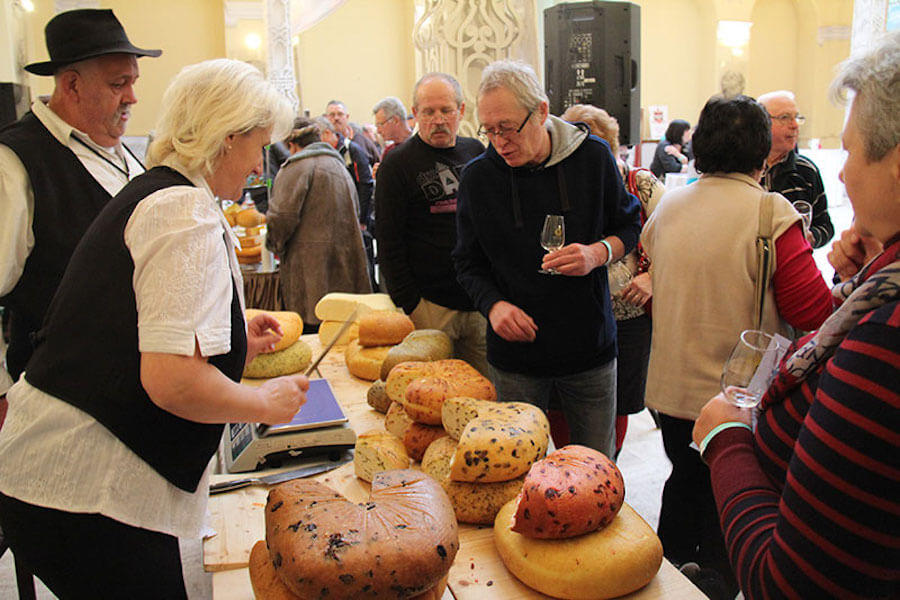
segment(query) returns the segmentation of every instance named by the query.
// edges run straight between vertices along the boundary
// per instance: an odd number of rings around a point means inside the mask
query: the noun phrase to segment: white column
[[[299,101],[296,91],[296,84],[291,37],[290,0],[265,0],[265,19],[267,31],[268,49],[268,80],[286,96],[293,106],[295,113],[299,112]]]
[[[537,26],[538,22],[534,0],[417,0],[417,14],[421,12],[413,31],[413,39],[417,55],[417,77],[432,71],[446,72],[457,78],[461,85],[468,109],[459,130],[462,135],[474,136],[477,126],[475,96],[483,68],[489,63],[504,58],[519,59],[532,65],[540,73]]]

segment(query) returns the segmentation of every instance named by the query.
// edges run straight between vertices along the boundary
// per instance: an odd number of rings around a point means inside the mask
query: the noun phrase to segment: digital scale
[[[224,438],[225,470],[233,473],[278,467],[283,461],[316,457],[336,460],[346,451],[354,447],[357,434],[348,426],[348,421],[337,401],[327,379],[310,380],[306,403],[290,422],[271,426],[254,423],[231,423],[226,427]]]

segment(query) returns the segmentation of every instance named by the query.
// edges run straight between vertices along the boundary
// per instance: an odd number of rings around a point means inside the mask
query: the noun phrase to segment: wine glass
[[[812,208],[811,204],[805,201],[800,200],[793,202],[793,206],[801,217],[804,231],[804,235],[807,235],[810,229],[812,216]]]
[[[741,408],[753,408],[759,403],[774,375],[774,371],[757,375],[757,371],[764,356],[773,340],[773,336],[759,330],[745,330],[741,334],[739,339],[732,350],[724,366],[720,381],[723,394],[733,404]]]
[[[546,215],[541,235],[541,245],[546,251],[551,252],[562,248],[565,243],[565,232],[564,217],[561,215]],[[545,269],[541,268],[539,272],[545,274],[559,274],[559,271],[552,269]]]

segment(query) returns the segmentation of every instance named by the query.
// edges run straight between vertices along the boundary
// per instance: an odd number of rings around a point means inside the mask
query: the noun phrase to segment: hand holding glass
[[[546,215],[541,236],[541,246],[549,252],[559,250],[565,243],[565,234],[564,217],[561,215]],[[560,274],[558,270],[552,269],[547,270],[542,268],[538,272],[546,274]]]
[[[774,375],[774,371],[761,380],[751,382],[774,337],[759,330],[745,330],[741,334],[724,366],[720,381],[723,394],[733,404],[741,408],[753,408],[759,403]]]
[[[811,204],[805,201],[799,200],[794,202],[793,201],[793,206],[798,213],[800,214],[804,231],[804,235],[807,235],[810,230],[812,215],[812,208]]]

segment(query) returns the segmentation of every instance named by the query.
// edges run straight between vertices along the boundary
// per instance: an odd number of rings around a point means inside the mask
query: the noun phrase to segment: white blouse
[[[8,392],[9,411],[0,435],[0,492],[34,505],[72,512],[99,513],[129,525],[182,537],[198,537],[203,527],[207,508],[209,467],[204,474],[195,493],[189,493],[171,484],[90,415],[33,387],[23,377]],[[242,279],[234,248],[238,242],[203,178],[191,179],[197,187],[177,186],[164,189],[141,200],[126,225],[124,238],[135,265],[133,284],[137,301],[139,350],[193,356],[196,339],[203,357],[230,352],[232,282],[238,290],[240,305],[244,308]]]

